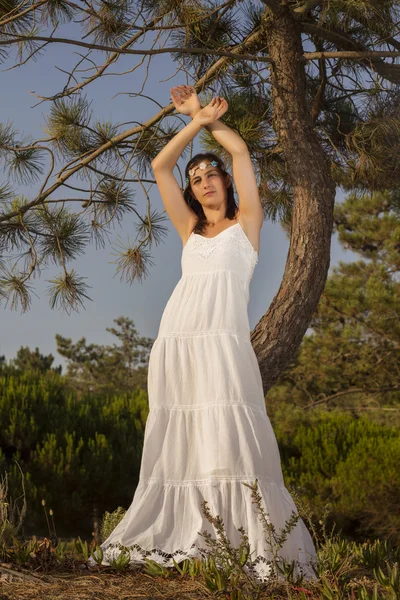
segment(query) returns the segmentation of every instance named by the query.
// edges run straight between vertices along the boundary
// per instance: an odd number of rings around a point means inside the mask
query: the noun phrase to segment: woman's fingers
[[[176,94],[175,92],[171,91],[171,98],[173,102],[175,105],[179,104],[179,98]]]
[[[174,87],[170,89],[171,96],[172,100],[178,104],[179,105],[183,103],[186,98],[190,97],[186,95],[184,91],[180,89],[180,86],[174,86]]]

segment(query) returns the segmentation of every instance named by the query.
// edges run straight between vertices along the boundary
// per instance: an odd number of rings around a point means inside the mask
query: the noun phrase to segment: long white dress
[[[242,483],[254,484],[256,478],[264,507],[278,532],[296,507],[284,484],[277,442],[266,409],[259,366],[251,344],[248,314],[249,286],[259,257],[240,224],[236,223],[212,238],[192,233],[182,251],[182,274],[163,312],[158,333],[151,350],[148,371],[149,414],[146,423],[139,481],[131,505],[120,522],[101,546],[104,552],[103,565],[118,556],[122,546],[129,549],[131,563],[144,563],[145,556],[167,567],[190,557],[204,557],[204,550],[209,549],[200,533],[206,530],[216,539],[215,529],[201,512],[201,501],[206,500],[212,515],[222,517],[228,538],[238,548],[241,540],[239,529],[242,525],[249,537],[252,573],[262,581],[267,580],[270,570],[267,561],[271,556],[255,504],[251,501],[251,490]],[[310,563],[316,559],[316,551],[308,531],[301,518],[289,535],[279,554],[289,560],[294,560],[306,577],[315,578]]]

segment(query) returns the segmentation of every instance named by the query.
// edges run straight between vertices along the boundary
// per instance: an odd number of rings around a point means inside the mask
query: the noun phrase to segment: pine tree
[[[51,369],[59,373],[62,371],[62,366],[52,367],[54,358],[51,354],[46,356],[40,353],[38,346],[33,352],[29,347],[21,347],[17,353],[16,358],[11,361],[12,366],[13,366],[20,371],[25,372],[30,370],[42,372],[43,373]]]
[[[106,345],[88,344],[83,337],[74,344],[71,339],[56,335],[58,353],[68,359],[66,376],[69,387],[77,391],[110,394],[129,392],[137,386],[147,392],[147,367],[153,339],[139,336],[132,320],[122,316],[113,320],[117,327],[105,328],[119,339],[120,344]]]
[[[399,82],[398,3],[394,0],[336,0],[262,0],[254,2],[195,0],[158,0],[75,3],[65,0],[24,1],[8,0],[0,5],[0,56],[8,65],[14,61],[13,49],[18,49],[16,63],[22,66],[56,43],[89,54],[71,66],[63,88],[48,98],[34,92],[48,106],[44,139],[36,140],[18,133],[18,127],[9,123],[0,125],[0,156],[7,181],[0,186],[0,269],[0,297],[13,308],[30,306],[31,280],[42,264],[52,261],[61,269],[48,288],[51,306],[77,310],[89,297],[87,284],[68,263],[76,260],[90,242],[105,245],[108,229],[133,213],[137,219],[137,240],[121,246],[116,255],[117,272],[130,283],[144,279],[152,262],[150,252],[153,245],[161,242],[166,232],[163,214],[151,209],[149,197],[142,207],[135,204],[132,183],[145,193],[153,182],[149,163],[182,124],[171,103],[160,107],[144,123],[125,124],[93,119],[88,93],[94,81],[117,70],[122,57],[130,57],[136,76],[142,71],[144,79],[152,74],[152,57],[166,52],[206,101],[212,92],[226,96],[230,106],[227,122],[238,130],[251,149],[266,217],[280,220],[290,233],[290,246],[281,286],[269,309],[252,332],[252,342],[260,364],[265,392],[269,389],[298,349],[324,288],[328,272],[336,186],[358,191],[396,189],[399,185]],[[38,191],[25,198],[12,188],[11,181],[40,186]],[[71,197],[69,185],[80,192],[83,211],[65,203]],[[98,65],[90,75],[80,65],[87,60]],[[73,33],[65,38],[61,29],[69,21]],[[17,253],[18,258],[11,267],[3,259]],[[146,97],[138,85],[135,98]],[[203,141],[214,148],[213,139]],[[127,72],[121,64],[119,74]]]
[[[312,408],[318,406],[349,408],[353,410],[376,410],[379,414],[384,406],[392,417],[400,407],[400,284],[399,280],[400,266],[400,198],[397,192],[378,192],[359,196],[351,193],[343,203],[336,207],[334,218],[339,240],[343,247],[359,254],[361,259],[351,263],[340,262],[329,277],[317,309],[310,323],[312,333],[305,337],[295,359],[280,379],[276,387],[270,391],[266,401],[273,404],[286,398],[300,406]]]

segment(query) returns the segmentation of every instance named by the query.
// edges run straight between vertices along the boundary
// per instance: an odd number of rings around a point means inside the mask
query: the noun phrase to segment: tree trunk
[[[264,14],[264,21],[268,53],[272,61],[270,69],[274,128],[285,157],[289,178],[293,191],[293,208],[289,251],[280,288],[267,311],[251,333],[251,340],[258,359],[265,393],[269,390],[293,357],[300,345],[325,286],[329,268],[335,192],[335,185],[331,176],[329,160],[325,155],[313,126],[310,107],[307,102],[304,63],[300,60],[303,53],[300,29],[287,6],[273,0]]]

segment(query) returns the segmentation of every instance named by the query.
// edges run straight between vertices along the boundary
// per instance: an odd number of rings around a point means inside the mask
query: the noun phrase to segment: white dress
[[[101,546],[104,552],[103,564],[108,565],[110,559],[119,555],[122,546],[129,548],[131,563],[144,563],[145,556],[167,567],[190,557],[204,557],[203,550],[210,550],[200,533],[206,530],[216,539],[214,527],[201,512],[201,501],[206,500],[213,516],[221,515],[229,540],[237,548],[241,540],[238,528],[243,526],[249,539],[253,573],[263,581],[268,578],[269,568],[265,561],[271,558],[256,506],[252,502],[250,489],[241,482],[253,484],[256,478],[264,507],[276,529],[280,530],[296,507],[284,484],[276,438],[267,415],[259,366],[251,342],[248,316],[249,286],[259,256],[237,221],[212,239],[192,233],[182,251],[182,274],[163,312],[158,333],[151,350],[148,369],[149,414],[146,423],[139,481],[131,505],[120,522]],[[309,562],[317,558],[312,539],[301,518],[289,535],[279,555],[296,562],[306,577],[315,578]]]

